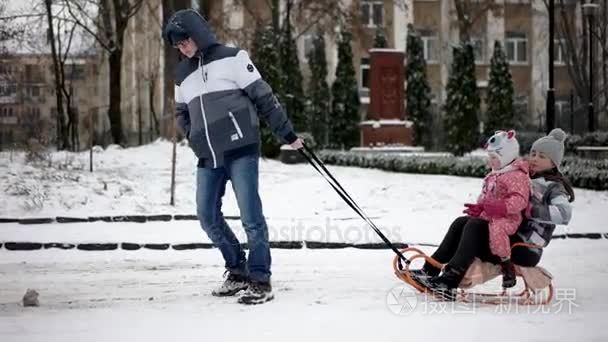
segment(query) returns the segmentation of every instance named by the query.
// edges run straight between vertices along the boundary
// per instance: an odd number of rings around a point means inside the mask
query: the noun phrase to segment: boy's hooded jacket
[[[265,82],[245,51],[219,44],[208,24],[200,14],[193,10],[179,10],[169,19],[163,31],[163,37],[174,46],[180,38],[191,37],[199,48],[197,54],[191,58],[185,58],[177,65],[175,79],[175,95],[177,124],[187,137],[194,152],[199,159],[199,167],[220,168],[227,157],[258,152],[260,143],[259,124],[258,116],[268,122],[273,132],[285,142],[292,143],[297,139],[291,123],[275,97],[269,85]]]

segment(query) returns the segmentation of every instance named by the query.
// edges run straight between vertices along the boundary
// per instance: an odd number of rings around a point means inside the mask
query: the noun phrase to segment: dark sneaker
[[[426,270],[424,269],[417,269],[415,270],[410,270],[409,273],[412,277],[421,278],[430,278],[433,276],[429,274],[428,274]]]
[[[228,276],[221,286],[213,290],[212,293],[213,296],[221,297],[232,296],[243,290],[246,290],[249,286],[249,278],[246,276],[230,273],[229,272]]]
[[[436,297],[449,301],[454,301],[456,298],[458,286],[464,275],[465,272],[454,269],[450,267],[446,267],[443,273],[438,276],[434,277],[429,280],[429,288]]]
[[[268,282],[263,282],[251,281],[250,285],[243,295],[238,299],[238,303],[243,304],[250,305],[261,304],[269,301],[274,299],[274,293],[273,295],[271,284]]]
[[[414,270],[409,270],[409,275],[415,280],[423,286],[428,287],[428,282],[431,278],[439,275],[442,270],[433,266],[427,262],[425,262],[422,268]]]
[[[502,287],[505,288],[511,288],[515,286],[517,281],[514,266],[510,259],[509,260],[503,261],[501,264],[501,268],[503,276],[502,279]]]
[[[409,273],[410,277],[419,284],[424,287],[427,288],[430,286],[429,282],[432,277],[433,279],[433,276],[428,273],[425,269],[418,269],[414,270],[410,270]]]

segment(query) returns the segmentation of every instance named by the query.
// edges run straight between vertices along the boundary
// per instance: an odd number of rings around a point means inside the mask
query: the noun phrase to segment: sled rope
[[[342,186],[329,170],[328,170],[324,164],[306,144],[303,144],[303,149],[297,149],[313,167],[332,187],[345,202],[372,228],[388,247],[392,249],[397,254],[399,268],[402,269],[401,261],[405,262],[406,265],[409,265],[411,261],[405,257],[401,251],[394,246],[391,242],[380,230],[376,225],[365,213]]]

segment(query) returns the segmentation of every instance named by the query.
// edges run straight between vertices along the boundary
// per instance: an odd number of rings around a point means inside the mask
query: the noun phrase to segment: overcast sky
[[[3,42],[4,46],[9,53],[50,53],[50,46],[47,42],[47,33],[48,25],[42,0],[0,0],[2,2],[6,4],[6,9],[2,16],[44,14],[39,17],[30,17],[17,19],[13,23],[14,26],[24,26],[24,33],[22,38],[11,41]],[[91,36],[84,32],[83,28],[77,27],[74,32],[71,45],[69,51],[70,54],[77,54],[90,49],[93,44],[93,40]],[[64,23],[61,28],[62,50],[64,52],[71,29],[74,24]],[[65,10],[61,11],[61,7],[55,5],[54,12],[58,13],[62,12],[61,17],[68,18],[70,14]],[[55,34],[57,34],[57,23],[55,26]]]

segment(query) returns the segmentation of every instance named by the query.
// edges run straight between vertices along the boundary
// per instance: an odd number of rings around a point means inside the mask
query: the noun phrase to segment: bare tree
[[[220,8],[212,0],[201,0],[211,11],[209,18],[218,36],[226,40],[232,41],[244,48],[251,48],[250,44],[253,40],[256,27],[271,24],[278,36],[280,29],[280,18],[286,18],[287,0],[265,0],[263,5],[266,8],[260,8],[258,2],[243,0],[233,0],[233,7],[228,6]],[[317,33],[335,34],[336,26],[348,22],[354,31],[356,36],[367,34],[360,22],[360,16],[361,0],[354,0],[350,1],[340,0],[300,0],[294,2],[292,23],[298,30],[294,36],[296,40],[305,34],[313,31]],[[229,26],[230,14],[238,6],[255,22],[253,26],[241,28],[233,28]],[[390,0],[385,2],[386,6],[396,5],[407,10],[406,0]]]
[[[71,18],[67,12],[67,5],[65,1],[57,0],[43,0],[45,16],[47,23],[47,42],[50,46],[53,69],[57,114],[57,144],[59,149],[66,149],[79,150],[80,146],[79,131],[79,115],[74,104],[74,81],[83,70],[79,70],[76,61],[78,56],[83,53],[83,46],[77,47],[75,43],[77,34],[80,42],[86,41],[81,36],[85,33]],[[71,58],[72,62],[68,63]]]
[[[600,48],[594,59],[595,66],[599,64],[598,74],[603,77],[596,77],[593,87],[598,91],[594,91],[594,98],[590,100],[595,103],[596,115],[606,114],[608,107],[608,37],[607,33],[608,27],[608,6],[605,1],[600,3],[600,9],[595,18],[594,24],[589,31],[588,23],[581,11],[577,11],[577,2],[558,0],[556,8],[556,29],[559,43],[564,55],[565,63],[577,97],[584,100],[584,103],[589,103],[589,51],[588,47],[590,34],[595,38],[594,45]],[[582,110],[583,106],[579,105],[578,110]],[[548,1],[544,1],[548,10]],[[583,25],[577,26],[577,20]],[[585,3],[582,0],[579,4]],[[577,18],[577,15],[583,16]]]
[[[163,68],[163,73],[169,77],[164,77],[164,83],[162,86],[164,90],[165,97],[164,104],[164,108],[161,108],[163,114],[162,119],[164,129],[163,130],[163,136],[168,137],[172,137],[173,133],[173,126],[172,115],[174,108],[172,104],[174,99],[174,82],[173,78],[175,67],[179,61],[179,55],[170,44],[164,44],[163,54],[165,62]],[[163,11],[162,26],[163,28],[172,14],[176,11],[182,9],[189,8],[191,4],[191,0],[162,0]]]
[[[66,0],[67,9],[75,23],[81,27],[94,38],[101,48],[106,51],[109,70],[109,99],[108,116],[111,128],[111,132],[114,143],[121,144],[125,142],[122,126],[121,104],[122,98],[121,76],[122,72],[122,61],[124,36],[129,20],[142,8],[143,0]]]
[[[7,53],[5,43],[12,41],[18,38],[23,34],[24,30],[23,24],[18,22],[17,19],[21,18],[21,15],[10,15],[7,11],[8,4],[8,0],[0,0],[0,54]]]
[[[53,19],[52,4],[52,0],[44,0],[48,27],[49,36],[53,38],[49,40],[51,47],[51,53],[53,61],[53,67],[55,86],[55,93],[57,113],[57,146],[59,150],[62,150],[68,148],[69,142],[66,121],[65,123],[65,118],[63,100],[63,95],[61,89],[61,74],[60,67],[61,69],[59,55],[57,49],[57,43],[54,37],[56,37]]]
[[[497,11],[502,7],[493,0],[454,0],[454,2],[459,29],[460,41],[467,41],[470,39],[471,31],[476,22],[484,16],[486,15],[489,10]]]

